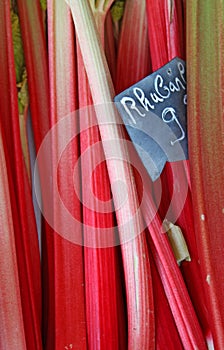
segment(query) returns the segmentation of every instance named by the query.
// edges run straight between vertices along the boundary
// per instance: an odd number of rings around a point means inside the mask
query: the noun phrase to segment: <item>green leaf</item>
[[[47,0],[40,0],[41,7],[43,11],[46,11],[47,7]]]
[[[25,64],[23,48],[22,40],[19,22],[19,18],[18,15],[11,10],[11,14],[12,34],[13,41],[14,55],[15,62],[16,76],[16,82],[19,83],[22,81],[22,77]]]
[[[123,17],[125,1],[120,0],[116,0],[113,5],[111,9],[111,13],[113,21],[114,22],[119,22],[122,18]]]
[[[25,68],[22,77],[22,82],[18,85],[16,86],[19,88],[18,97],[19,110],[19,114],[23,114],[25,107],[27,107],[29,102],[28,86],[27,79],[27,72]]]

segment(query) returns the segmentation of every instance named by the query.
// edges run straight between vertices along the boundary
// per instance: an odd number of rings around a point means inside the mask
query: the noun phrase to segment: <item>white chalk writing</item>
[[[177,142],[178,142],[184,139],[185,137],[185,133],[177,117],[175,109],[171,107],[168,107],[164,109],[162,113],[162,120],[166,123],[175,122],[178,126],[179,127],[181,132],[181,136],[178,139],[171,141],[170,142],[172,146]],[[171,116],[170,119],[167,119],[167,117],[170,113]]]
[[[133,94],[141,106],[137,106],[135,98],[124,96],[120,101],[129,117],[130,117],[132,123],[136,125],[136,116],[139,116],[143,118],[147,115],[144,111],[148,112],[150,110],[154,110],[156,105],[162,103],[171,97],[171,94],[182,91],[182,90],[186,90],[186,82],[184,77],[185,71],[185,66],[180,62],[177,64],[179,76],[177,76],[171,81],[166,84],[163,78],[160,74],[157,74],[154,80],[153,87],[154,85],[154,91],[150,92],[148,96],[146,96],[144,91],[138,87],[133,87]],[[186,99],[185,97],[184,103],[186,103]]]

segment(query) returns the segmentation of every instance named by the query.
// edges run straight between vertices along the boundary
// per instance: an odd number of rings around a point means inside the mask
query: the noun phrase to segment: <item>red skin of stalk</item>
[[[30,103],[32,122],[34,133],[34,138],[37,151],[41,143],[49,128],[49,85],[48,78],[47,55],[46,41],[44,31],[42,13],[39,1],[19,0],[17,2],[22,36],[28,80]]]
[[[117,55],[116,44],[113,31],[113,24],[112,17],[110,11],[107,14],[105,21],[105,53],[107,60],[108,65],[111,75],[113,83],[115,84],[116,79],[117,59]]]
[[[25,166],[21,147],[19,121],[18,105],[14,61],[14,57],[11,32],[10,5],[7,1],[3,1],[0,5],[1,9],[0,13],[1,33],[3,33],[1,42],[0,67],[0,77],[1,97],[2,101],[0,105],[1,125],[4,132],[5,148],[8,153],[7,162],[7,172],[11,178],[10,183],[10,193],[12,204],[13,223],[14,223],[16,249],[22,307],[24,327],[27,348],[34,349],[42,349],[41,332],[41,294],[40,271],[40,260],[38,240],[34,215],[30,185]]]
[[[157,213],[152,221],[149,225],[148,228],[151,235],[152,244],[150,244],[152,253],[166,293],[175,321],[177,327],[184,347],[186,349],[207,349],[205,342],[194,308],[192,304],[183,279],[175,259],[166,235],[161,232],[161,221]],[[150,217],[150,211],[155,210],[150,193],[151,193],[150,184],[148,181],[146,187],[146,199],[143,205],[143,215],[147,223]],[[139,170],[140,168],[143,175],[145,170],[139,164]]]
[[[150,248],[156,267],[158,271],[175,321],[184,349],[206,349],[204,338],[196,315],[185,284],[182,277],[180,270],[177,264],[172,250],[169,243],[168,238],[162,231],[161,221],[157,213],[155,216],[156,209],[151,197],[152,189],[148,176],[140,160],[139,161],[137,168],[144,182],[145,200],[142,204],[142,210],[145,221],[148,225],[148,229],[150,233],[148,240]],[[138,189],[142,187],[139,176],[137,176],[136,179]],[[177,343],[177,347],[180,346],[178,338],[176,336]],[[168,340],[170,335],[168,329]],[[167,324],[163,326],[167,329]],[[160,338],[158,333],[158,342]],[[163,336],[167,336],[165,332]],[[157,346],[161,346],[159,342]]]
[[[63,349],[71,345],[83,350],[87,349],[85,305],[83,251],[82,247],[67,240],[56,232],[47,236],[46,247],[46,254],[50,256],[47,262],[47,267],[50,274],[50,279],[46,293],[46,298],[49,298],[49,308],[46,315],[50,319],[46,325],[48,331],[45,335],[46,349]],[[63,118],[76,110],[78,106],[77,93],[76,89],[77,85],[75,65],[76,61],[74,42],[74,30],[70,14],[69,9],[65,2],[59,3],[53,0],[48,0],[48,33],[49,55],[50,96],[51,118],[51,126],[53,126]],[[73,173],[74,166],[79,156],[79,139],[76,137],[73,142],[69,143],[61,156],[57,169],[57,178],[53,179],[57,184],[61,199],[73,217],[75,217],[80,223],[79,228],[77,225],[71,233],[71,241],[73,236],[82,240],[81,210],[81,204],[79,199],[74,192]],[[52,140],[52,158],[53,162],[57,161],[58,155],[57,145],[62,136],[59,129],[59,133]],[[56,201],[55,202],[53,197],[53,206],[54,216],[57,220],[63,220],[63,213],[61,213]],[[76,120],[73,125],[71,121],[71,128],[75,135],[78,125]],[[66,221],[62,224],[66,227]]]
[[[163,350],[169,347],[169,350],[182,350],[183,346],[177,330],[169,304],[166,295],[164,291],[164,287],[158,272],[157,267],[154,261],[154,256],[150,252],[150,259],[152,275],[153,285],[154,302],[155,316],[156,338],[156,349]],[[151,249],[148,250],[151,251]]]
[[[22,1],[18,0],[17,2],[19,14],[22,38],[27,72],[31,115],[36,151],[38,151],[41,144],[50,127],[49,104],[49,87],[48,74],[47,51],[46,38],[45,38],[42,13],[39,1]],[[42,263],[43,295],[43,341],[46,342],[45,332],[49,329],[47,325],[50,321],[53,325],[54,319],[54,315],[48,314],[48,311],[52,304],[54,305],[54,295],[47,297],[44,296],[49,292],[46,291],[48,284],[54,287],[54,274],[49,269],[54,258],[50,248],[50,238],[53,233],[51,229],[45,220],[43,220],[42,231]],[[46,167],[47,162],[43,167],[39,167],[40,174],[41,186],[44,184],[46,175],[44,170]],[[46,195],[49,196],[50,192]]]
[[[100,212],[101,210],[94,205],[94,211],[83,205],[84,241],[84,245],[89,243],[85,236],[86,232],[85,224],[96,228],[95,235],[90,243],[92,248],[85,246],[84,250],[85,264],[86,307],[88,342],[89,349],[125,349],[127,340],[123,298],[121,287],[121,277],[118,264],[123,262],[118,260],[118,254],[119,248],[115,246],[103,248],[106,241],[102,239],[97,231],[98,227],[103,228],[112,227],[116,226],[115,218],[112,205],[109,213]],[[82,196],[85,203],[88,196],[96,196],[99,200],[107,202],[111,200],[111,192],[109,180],[105,161],[95,168],[94,161],[95,156],[92,146],[96,143],[101,141],[98,126],[83,130],[80,135],[81,150],[81,154],[89,149],[88,159],[82,159]],[[93,105],[89,86],[79,46],[77,43],[78,73],[79,99],[79,104],[80,108]],[[111,40],[108,47],[108,57],[111,63],[111,69],[115,69],[114,59],[113,43]],[[82,130],[83,123],[82,118],[88,118],[90,113],[94,113],[92,108],[91,110],[84,109],[83,114],[80,110],[80,126]],[[93,166],[90,169],[95,170],[92,175],[90,180],[90,174],[86,172],[86,161]],[[102,160],[105,158],[102,146],[100,146],[97,156]],[[93,193],[91,195],[86,187],[86,181],[91,181]],[[116,241],[114,229],[114,239],[109,237],[108,244]],[[102,41],[105,36],[101,33]],[[104,17],[100,20],[104,23]],[[109,37],[113,33],[107,33]],[[96,245],[101,248],[93,248]],[[108,27],[112,30],[112,26]]]
[[[4,148],[3,150],[2,134],[0,129],[0,172],[1,176],[0,181],[0,232],[1,237],[0,252],[0,278],[1,284],[0,313],[0,323],[1,327],[0,336],[0,348],[3,349],[7,348],[10,349],[26,349],[26,344],[24,330],[20,290],[18,274],[18,267],[16,257],[16,253],[12,215],[12,208],[10,200],[9,185],[7,174],[7,169]]]
[[[151,55],[153,70],[156,70],[173,58],[177,56],[184,59],[185,55],[185,49],[183,45],[185,40],[184,25],[184,7],[181,1],[177,0],[173,2],[173,8],[169,10],[168,1],[159,1],[160,7],[153,5],[153,1],[147,0],[147,8],[149,35]],[[196,311],[202,325],[205,336],[209,330],[207,311],[204,292],[201,287],[202,283],[201,268],[198,261],[198,250],[195,238],[195,232],[193,220],[193,211],[190,188],[189,188],[184,207],[176,223],[182,228],[190,252],[191,262],[183,262],[181,269]],[[185,162],[167,163],[161,177],[164,195],[161,202],[159,210],[161,218],[165,218],[166,213],[169,205],[173,190],[173,183],[181,188],[181,181],[186,181],[190,184],[190,180],[189,161],[183,161]],[[178,212],[180,205],[177,199],[173,207],[173,213]],[[154,184],[155,197],[156,197],[157,187],[157,183]],[[177,176],[173,177],[175,173]]]
[[[146,11],[144,1],[130,0],[125,8],[119,40],[117,63],[117,70],[115,86],[116,94],[117,94],[129,87],[149,74],[151,69],[150,64],[150,60],[148,39]],[[133,20],[139,25],[137,26],[130,24]]]

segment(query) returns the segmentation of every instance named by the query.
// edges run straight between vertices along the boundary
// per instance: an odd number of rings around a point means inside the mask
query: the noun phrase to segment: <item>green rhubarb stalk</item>
[[[107,141],[117,140],[116,154],[118,159],[127,159],[127,151],[125,143],[120,140],[125,137],[123,130],[117,123],[117,116],[111,102],[114,96],[114,90],[113,85],[103,50],[97,31],[88,1],[83,1],[82,4],[76,1],[69,1],[82,54],[89,82],[93,100],[95,105],[102,105],[96,111],[101,137],[104,147],[110,181],[113,184],[118,179],[123,182],[128,190],[126,205],[121,206],[123,194],[118,189],[117,191],[113,185],[112,190],[113,197],[122,245],[121,246],[125,273],[128,317],[128,343],[129,349],[154,349],[154,319],[151,275],[145,235],[143,232],[142,220],[141,215],[138,215],[137,220],[133,223],[123,226],[136,212],[139,206],[137,193],[131,168],[129,164],[123,161],[112,160],[108,154]],[[102,126],[100,122],[107,115],[107,124]],[[124,242],[137,233],[140,233],[137,237],[128,242]]]
[[[222,262],[224,253],[223,244],[224,210],[224,202],[223,198],[224,186],[223,180],[224,176],[223,158],[224,150],[223,89],[224,75],[223,71],[224,53],[223,47],[224,27],[224,2],[216,0],[196,1],[186,1],[187,13],[187,67],[188,89],[188,123],[189,145],[189,155],[192,177],[192,193],[194,213],[195,231],[203,277],[203,287],[206,293],[209,318],[215,349],[224,349],[224,279]]]

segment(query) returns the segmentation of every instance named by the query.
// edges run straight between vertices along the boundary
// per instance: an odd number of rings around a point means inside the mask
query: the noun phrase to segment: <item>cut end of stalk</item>
[[[179,265],[184,261],[191,261],[190,255],[184,236],[180,227],[173,224],[167,220],[164,220],[163,224],[165,229],[167,232],[168,238],[178,264]]]

